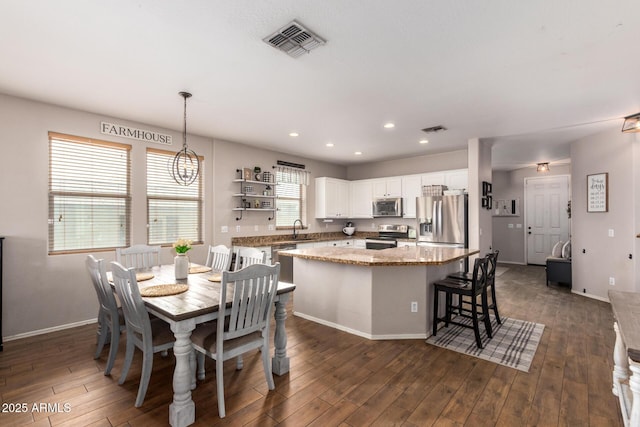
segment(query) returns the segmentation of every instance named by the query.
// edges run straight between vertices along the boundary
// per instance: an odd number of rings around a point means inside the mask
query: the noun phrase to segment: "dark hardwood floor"
[[[544,334],[530,370],[526,373],[426,344],[424,340],[370,341],[292,316],[290,306],[287,320],[288,353],[291,358],[290,375],[275,377],[276,389],[268,393],[258,353],[246,354],[244,370],[236,371],[233,359],[225,365],[226,419],[218,419],[215,386],[215,367],[208,359],[207,376],[192,393],[196,408],[196,425],[315,426],[558,426],[622,426],[618,402],[611,392],[612,352],[614,343],[613,318],[609,304],[572,294],[565,286],[545,286],[544,267],[500,265],[509,269],[497,278],[497,293],[501,315],[545,324]],[[142,357],[138,351],[124,386],[117,385],[124,354],[123,339],[111,377],[103,376],[108,348],[97,361],[93,359],[96,325],[89,325],[63,331],[5,343],[5,350],[0,355],[0,392],[2,399],[1,426],[59,426],[138,426],[167,425],[169,404],[172,398],[173,355],[164,358],[156,354],[149,390],[142,408],[134,408]],[[26,405],[26,412],[15,413],[16,405]]]

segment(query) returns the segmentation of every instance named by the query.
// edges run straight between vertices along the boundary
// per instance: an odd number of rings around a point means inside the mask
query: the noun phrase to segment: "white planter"
[[[186,254],[177,254],[174,259],[175,279],[187,279],[189,271],[189,259]]]

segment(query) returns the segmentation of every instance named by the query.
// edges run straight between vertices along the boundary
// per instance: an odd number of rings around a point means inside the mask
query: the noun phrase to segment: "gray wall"
[[[13,336],[67,325],[80,324],[94,321],[97,314],[97,300],[84,266],[85,254],[48,255],[48,131],[63,133],[130,144],[132,149],[132,244],[146,243],[146,199],[145,154],[147,146],[176,150],[181,144],[181,130],[164,129],[118,118],[103,116],[8,96],[0,94],[0,145],[2,152],[0,159],[0,198],[2,205],[0,212],[0,235],[6,237],[4,244],[4,282],[2,323],[4,336]],[[231,182],[235,177],[235,168],[259,166],[270,168],[278,158],[307,164],[314,176],[329,175],[343,178],[347,175],[344,167],[304,159],[189,134],[188,145],[205,158],[205,180],[204,245],[195,246],[189,253],[194,262],[205,262],[207,245],[214,243],[230,244],[231,237],[241,235],[274,234],[268,228],[267,214],[251,212],[241,221],[236,221],[232,211],[233,201],[230,195],[239,190]],[[170,134],[174,140],[174,145],[169,147],[99,134],[99,125],[102,120]],[[340,230],[343,224],[323,224],[312,220],[311,229]],[[162,249],[161,261],[166,264],[172,261],[174,254],[170,247]],[[114,250],[94,253],[108,262],[115,260]],[[311,219],[314,211],[314,194],[312,185],[309,192]],[[222,225],[229,226],[229,233],[219,233]],[[236,232],[236,225],[240,225],[240,232]]]
[[[637,151],[640,143],[640,134],[622,134],[618,128],[575,141],[571,147],[572,169],[572,270],[574,291],[584,292],[598,298],[607,299],[608,289],[639,292],[638,280],[636,276],[638,219],[640,213],[637,209],[637,200],[640,196],[637,177],[634,171],[640,167]],[[607,213],[588,213],[586,202],[587,195],[586,180],[587,174],[608,173],[609,208]],[[615,286],[609,286],[609,277],[615,277]],[[608,237],[608,229],[614,229],[614,237]]]
[[[500,217],[496,216],[492,217],[493,227],[493,248],[500,250],[499,261],[509,263],[526,264],[525,250],[526,238],[526,229],[524,209],[524,184],[525,178],[541,176],[536,171],[536,167],[531,167],[508,171],[494,171],[492,186],[494,200],[505,199],[520,199],[520,216],[512,217]],[[551,164],[549,172],[543,176],[556,175],[570,175],[571,171],[570,165],[557,165]],[[522,228],[518,229],[516,224],[521,224]],[[513,224],[513,228],[508,228],[509,224]]]
[[[398,159],[347,166],[347,179],[353,180],[415,174],[467,168],[468,164],[467,150],[459,150],[446,153],[409,157],[411,158]]]

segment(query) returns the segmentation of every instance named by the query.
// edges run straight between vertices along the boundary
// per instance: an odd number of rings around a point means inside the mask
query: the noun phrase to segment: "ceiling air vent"
[[[434,133],[444,131],[448,130],[447,129],[447,128],[441,125],[437,125],[439,126],[435,126],[422,129],[423,132],[428,133]]]
[[[293,21],[262,40],[263,41],[295,58],[309,52],[317,47],[326,44],[324,40],[297,22]]]

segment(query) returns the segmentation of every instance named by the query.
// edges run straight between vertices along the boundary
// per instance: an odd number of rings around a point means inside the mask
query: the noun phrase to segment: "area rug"
[[[481,338],[485,349],[479,349],[476,344],[474,333],[472,329],[450,324],[448,328],[443,326],[438,331],[437,336],[432,336],[427,339],[427,343],[503,365],[523,371],[528,372],[542,335],[545,325],[537,323],[502,317],[502,325],[498,324],[492,315],[493,338],[488,340],[483,324],[481,327]],[[471,324],[471,319],[459,318],[455,319],[462,323]]]

